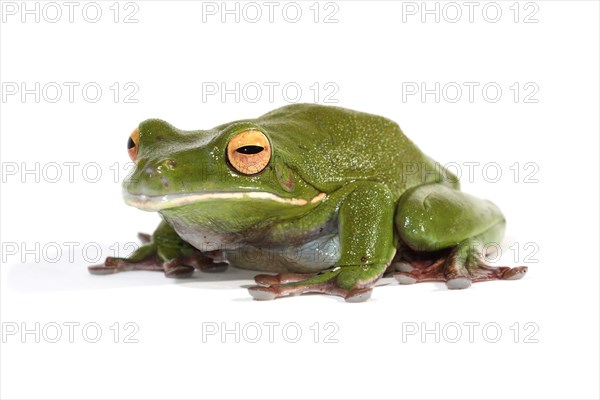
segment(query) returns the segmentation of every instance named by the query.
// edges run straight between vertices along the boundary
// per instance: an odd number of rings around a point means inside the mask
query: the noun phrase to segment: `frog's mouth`
[[[151,196],[143,194],[134,194],[124,191],[123,196],[125,203],[145,211],[158,211],[162,210],[199,202],[212,200],[251,199],[261,201],[273,201],[279,203],[295,206],[301,206],[318,203],[326,197],[325,193],[320,193],[310,200],[293,198],[284,198],[272,193],[266,192],[214,192],[182,193],[170,194],[155,196]]]

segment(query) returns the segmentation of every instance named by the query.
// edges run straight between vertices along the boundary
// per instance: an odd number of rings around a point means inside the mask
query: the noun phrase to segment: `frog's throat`
[[[123,195],[125,203],[145,211],[157,211],[203,201],[212,200],[247,199],[254,199],[264,201],[271,201],[296,206],[301,206],[318,203],[326,197],[325,193],[320,193],[310,200],[291,198],[284,198],[268,192],[229,192],[207,193],[194,193],[172,194],[157,196],[151,196],[140,194],[132,194],[125,191]]]

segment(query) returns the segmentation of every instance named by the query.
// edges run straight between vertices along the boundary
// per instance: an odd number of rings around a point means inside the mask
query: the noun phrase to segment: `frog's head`
[[[123,185],[125,203],[147,211],[158,211],[167,218],[186,225],[209,225],[214,229],[233,231],[244,230],[268,220],[299,215],[323,199],[324,195],[301,178],[285,159],[290,156],[289,141],[283,140],[279,144],[266,129],[251,121],[240,121],[203,131],[182,131],[163,121],[154,119],[142,122],[132,133],[128,142],[129,155],[135,164],[135,169]]]

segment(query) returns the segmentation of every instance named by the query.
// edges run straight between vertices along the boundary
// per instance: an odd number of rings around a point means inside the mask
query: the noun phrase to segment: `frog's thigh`
[[[481,199],[440,184],[428,184],[411,189],[402,195],[398,203],[395,218],[395,225],[402,241],[415,251],[434,251],[456,246],[468,239],[475,239],[482,244],[499,241],[503,236],[505,224],[505,219],[498,207],[490,201]]]

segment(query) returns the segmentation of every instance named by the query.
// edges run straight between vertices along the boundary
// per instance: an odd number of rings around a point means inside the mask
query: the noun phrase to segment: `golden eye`
[[[227,149],[227,157],[230,164],[239,172],[246,175],[252,175],[260,172],[268,165],[271,155],[271,151],[270,144],[266,136],[262,132],[252,129],[239,133],[232,138],[228,144]]]
[[[137,157],[139,145],[139,130],[137,127],[131,134],[128,140],[127,146],[130,159],[135,162]]]

